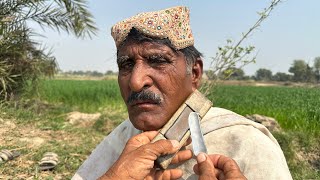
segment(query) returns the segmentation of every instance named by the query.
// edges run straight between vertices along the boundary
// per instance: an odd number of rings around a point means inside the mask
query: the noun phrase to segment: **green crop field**
[[[97,81],[83,80],[56,80],[43,80],[38,93],[25,97],[24,103],[19,103],[2,107],[2,116],[7,119],[11,119],[22,132],[25,127],[33,128],[33,132],[38,132],[37,136],[47,139],[46,143],[38,148],[22,149],[21,153],[26,155],[21,157],[21,161],[31,163],[26,167],[13,161],[2,165],[0,169],[0,174],[4,174],[6,178],[14,177],[13,174],[20,173],[27,177],[44,178],[70,178],[79,166],[97,144],[116,126],[127,117],[126,108],[122,100],[116,80],[101,80]],[[272,87],[237,86],[218,86],[212,90],[208,98],[214,102],[214,106],[225,108],[243,115],[250,114],[259,114],[275,118],[283,130],[274,134],[282,148],[284,152],[294,179],[320,179],[320,144],[320,89],[312,88]],[[76,127],[65,122],[67,114],[73,111],[78,111],[86,113],[102,113],[101,117],[90,127]],[[41,153],[53,150],[59,154],[61,161],[60,165],[52,172],[42,173],[37,168],[37,162],[41,157]],[[6,142],[1,144],[0,148],[19,149],[26,144],[3,140]],[[8,131],[7,136],[12,139],[19,138],[21,133],[14,135]]]
[[[95,112],[99,110],[99,108],[108,107],[119,108],[123,107],[122,99],[119,91],[118,84],[116,80],[95,81],[89,80],[46,80],[41,82],[40,97],[49,102],[54,103],[62,103],[66,106],[76,108],[80,111],[85,112]]]
[[[320,88],[305,88],[283,87],[265,87],[243,86],[222,86],[217,88],[215,92],[209,97],[214,103],[217,106],[232,110],[243,115],[255,113],[273,117],[281,124],[281,127],[287,130],[300,131],[311,133],[319,134],[320,130]]]
[[[304,88],[282,87],[265,87],[243,86],[219,86],[213,90],[213,93],[208,98],[214,102],[214,106],[226,108],[236,112],[242,115],[251,114],[260,114],[273,117],[277,119],[284,129],[291,130],[305,131],[309,133],[316,133],[320,132],[320,89],[316,88]],[[70,107],[74,107],[83,112],[95,112],[104,107],[125,108],[122,100],[116,80],[100,81],[94,81],[86,80],[82,81],[76,80],[47,80],[42,82],[42,87],[40,92],[43,99],[52,103],[62,103]]]

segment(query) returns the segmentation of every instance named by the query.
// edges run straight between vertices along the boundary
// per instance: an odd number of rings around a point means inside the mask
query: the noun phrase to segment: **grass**
[[[21,149],[22,156],[16,161],[11,161],[0,165],[0,180],[3,174],[6,179],[14,179],[18,174],[21,179],[31,178],[36,179],[69,179],[98,143],[120,123],[127,117],[125,105],[122,100],[116,80],[101,80],[97,81],[81,80],[42,80],[38,98],[28,97],[15,103],[1,106],[0,125],[9,122],[14,123],[16,127],[11,129],[7,127],[0,130],[0,143],[0,149]],[[319,132],[320,110],[320,89],[304,88],[273,87],[231,86],[220,86],[208,97],[214,102],[214,106],[226,108],[243,115],[256,113],[273,117],[278,120],[284,131],[279,133],[274,133],[284,152],[294,179],[320,179],[319,165],[320,147]],[[89,113],[101,112],[101,116],[91,127],[80,127],[71,125],[66,122],[66,115],[72,111],[77,111]],[[39,171],[37,163],[46,151],[53,151],[60,155],[60,164],[54,171],[44,172]],[[37,137],[43,139],[44,143],[38,146],[28,142],[20,141],[21,138],[33,139]]]
[[[242,115],[251,114],[260,114],[276,118],[284,130],[301,131],[311,134],[320,134],[320,88],[305,88],[283,87],[266,87],[244,86],[218,86],[209,98],[213,101],[215,106],[223,107],[227,109],[230,109]]]
[[[85,112],[95,112],[102,108],[108,107],[117,108],[123,108],[124,106],[123,101],[119,92],[118,84],[116,80],[104,80],[100,81],[82,80],[44,80],[41,84],[40,92],[40,97],[47,101],[51,103],[62,103],[67,106],[74,108],[76,108],[80,111]]]

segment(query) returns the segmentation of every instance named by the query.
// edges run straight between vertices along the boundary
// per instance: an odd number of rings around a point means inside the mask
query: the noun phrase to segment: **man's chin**
[[[156,131],[162,128],[163,126],[145,125],[147,124],[140,125],[142,124],[133,124],[135,128],[143,131]]]
[[[164,124],[165,123],[158,123],[158,121],[153,119],[149,119],[150,117],[146,118],[135,118],[131,119],[130,117],[130,120],[136,129],[142,130],[143,131],[147,131],[158,130],[162,128]]]

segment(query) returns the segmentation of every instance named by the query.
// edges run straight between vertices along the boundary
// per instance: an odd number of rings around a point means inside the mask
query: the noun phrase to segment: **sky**
[[[271,0],[235,0],[231,1],[205,0],[200,1],[190,0],[121,0],[114,1],[108,0],[90,0],[88,5],[91,12],[95,18],[96,24],[99,29],[98,34],[91,39],[77,39],[73,35],[62,32],[58,33],[48,28],[43,29],[39,26],[31,25],[36,31],[45,36],[35,38],[43,44],[41,45],[51,49],[53,54],[56,58],[61,70],[66,71],[73,70],[94,71],[105,72],[109,70],[116,71],[118,70],[116,63],[116,48],[113,39],[110,34],[111,27],[117,22],[142,12],[154,11],[180,5],[187,6],[190,10],[190,22],[195,41],[195,46],[199,51],[203,53],[204,69],[208,69],[210,62],[215,55],[219,46],[225,46],[227,38],[236,41],[241,38],[242,33],[247,32],[250,27],[256,22],[259,16],[256,12],[260,12],[269,5]],[[320,0],[285,0],[276,7],[271,14],[251,36],[245,41],[243,45],[252,45],[256,47],[257,58],[256,63],[247,65],[243,68],[246,75],[252,75],[260,68],[270,69],[273,73],[280,72],[288,73],[288,70],[295,59],[303,59],[312,66],[314,58],[320,56]]]

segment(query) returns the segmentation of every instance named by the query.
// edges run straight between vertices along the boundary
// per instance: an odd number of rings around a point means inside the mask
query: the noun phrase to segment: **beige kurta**
[[[269,131],[262,125],[251,121],[233,112],[220,108],[211,108],[201,122],[201,126],[209,154],[222,154],[232,158],[237,162],[241,170],[249,180],[278,179],[285,180],[292,179],[283,153],[278,143]],[[126,120],[121,124],[99,144],[89,157],[81,166],[72,179],[75,180],[83,180],[81,179],[91,180],[96,179],[106,172],[113,163],[117,160],[129,138],[141,132],[134,128],[130,121]],[[183,179],[198,179],[193,170],[193,166],[196,162],[195,159],[191,159],[178,167],[184,170]],[[190,144],[187,148],[191,148]]]

